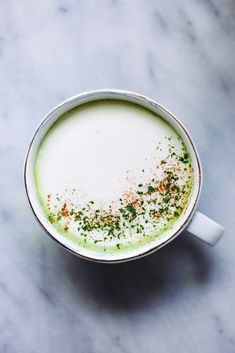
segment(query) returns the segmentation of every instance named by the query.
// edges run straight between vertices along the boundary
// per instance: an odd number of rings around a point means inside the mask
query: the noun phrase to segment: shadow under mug
[[[51,237],[71,252],[84,258],[95,261],[113,263],[127,261],[144,256],[159,249],[171,241],[183,231],[187,226],[187,231],[211,246],[215,245],[219,240],[223,234],[224,228],[220,225],[196,210],[202,186],[202,169],[200,160],[194,143],[188,131],[178,118],[161,105],[151,99],[137,93],[121,90],[110,89],[106,90],[96,90],[81,93],[63,102],[51,111],[47,115],[39,126],[34,135],[31,142],[26,156],[24,170],[24,178],[26,193],[33,212],[39,222]],[[34,166],[38,150],[43,139],[48,131],[58,118],[68,111],[85,103],[109,99],[130,102],[146,108],[155,113],[171,125],[182,138],[191,156],[194,175],[194,184],[191,197],[188,205],[185,211],[173,228],[167,232],[160,238],[156,237],[155,241],[135,249],[131,250],[126,253],[104,254],[92,252],[84,247],[79,247],[57,231],[45,216],[38,200],[34,178]]]

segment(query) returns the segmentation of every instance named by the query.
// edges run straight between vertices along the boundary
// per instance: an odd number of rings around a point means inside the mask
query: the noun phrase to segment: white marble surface
[[[125,0],[49,0],[33,1],[1,0],[0,5],[0,227],[1,234],[0,279],[0,353],[11,353],[124,352],[198,353],[205,352],[235,352],[235,261],[234,212],[235,189],[233,184],[235,177],[235,115],[234,110],[235,88],[235,4],[234,0],[185,0],[181,1]],[[184,234],[161,251],[136,262],[112,266],[89,263],[68,253],[48,238],[33,218],[25,197],[22,180],[22,171],[24,155],[33,131],[47,111],[62,100],[83,90],[106,87],[130,89],[146,94],[162,103],[178,115],[190,130],[196,143],[204,165],[205,181],[199,209],[226,226],[226,235],[216,248],[210,248]]]

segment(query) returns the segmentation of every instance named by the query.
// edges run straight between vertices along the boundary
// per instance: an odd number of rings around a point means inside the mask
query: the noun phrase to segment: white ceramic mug
[[[187,227],[188,232],[212,246],[216,244],[221,237],[224,231],[223,227],[206,216],[196,210],[202,186],[202,169],[199,157],[195,146],[189,133],[179,119],[158,103],[142,95],[128,91],[118,90],[97,90],[82,93],[63,102],[50,112],[46,116],[36,131],[32,139],[26,157],[24,169],[24,178],[26,191],[30,205],[36,217],[39,222],[51,237],[73,253],[80,256],[91,260],[103,262],[117,262],[126,261],[143,256],[159,249],[168,243],[181,233]],[[164,236],[155,240],[154,244],[147,244],[136,249],[131,250],[126,254],[115,255],[92,253],[87,249],[78,246],[58,232],[48,220],[44,214],[37,197],[36,189],[34,179],[34,169],[35,159],[41,142],[47,132],[57,119],[66,112],[82,104],[89,102],[96,101],[103,99],[111,99],[131,102],[144,107],[154,112],[170,124],[182,138],[191,156],[194,173],[194,185],[190,201],[186,210],[177,223],[174,228],[164,234]]]

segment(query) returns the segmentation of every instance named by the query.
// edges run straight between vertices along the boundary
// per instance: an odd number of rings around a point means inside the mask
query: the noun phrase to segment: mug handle
[[[224,232],[224,228],[219,224],[209,218],[203,214],[197,211],[196,211],[194,215],[187,228],[187,231],[191,234],[200,239],[209,245],[212,246],[216,245],[216,244],[221,238]]]

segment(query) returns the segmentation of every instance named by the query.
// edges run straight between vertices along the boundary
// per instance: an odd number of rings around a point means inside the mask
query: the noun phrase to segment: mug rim
[[[63,101],[57,105],[47,113],[38,126],[33,134],[28,148],[26,154],[24,164],[23,176],[26,195],[30,206],[33,213],[38,222],[48,235],[61,246],[74,255],[93,262],[106,263],[118,263],[130,261],[146,256],[162,248],[176,238],[187,226],[196,211],[201,192],[203,180],[203,175],[201,162],[194,142],[188,130],[178,117],[161,104],[147,96],[129,90],[115,89],[93,89],[95,90],[84,91]],[[65,244],[55,237],[40,220],[35,210],[31,201],[27,180],[27,171],[29,156],[35,139],[43,125],[52,118],[53,114],[58,110],[72,102],[75,102],[82,98],[94,96],[98,94],[112,94],[119,95],[121,100],[125,101],[120,96],[129,96],[152,105],[167,115],[183,130],[187,137],[193,150],[198,169],[198,188],[196,196],[193,202],[188,216],[176,231],[168,238],[164,240],[159,244],[155,244],[149,249],[135,255],[128,255],[124,258],[118,259],[99,259],[94,256],[87,256],[70,247],[69,244]],[[56,120],[64,114],[63,113],[57,117]],[[98,97],[97,101],[98,101],[103,99]],[[81,104],[77,104],[75,107],[79,106]],[[109,98],[102,98],[105,99]]]

